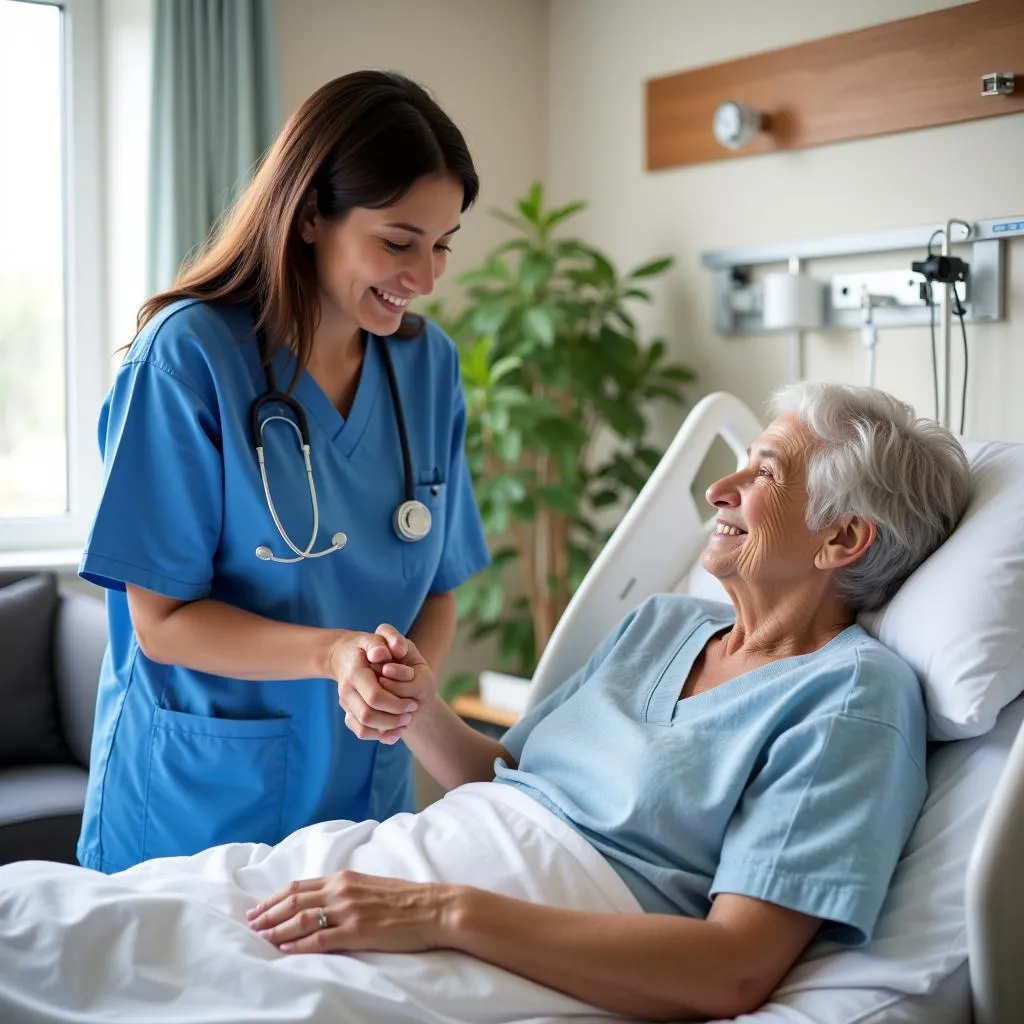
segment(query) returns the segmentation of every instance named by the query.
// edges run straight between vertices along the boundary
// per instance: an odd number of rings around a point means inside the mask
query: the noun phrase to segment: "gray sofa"
[[[74,863],[85,790],[98,678],[107,638],[106,608],[102,597],[61,588],[54,573],[0,572],[0,843],[0,864],[29,858]]]

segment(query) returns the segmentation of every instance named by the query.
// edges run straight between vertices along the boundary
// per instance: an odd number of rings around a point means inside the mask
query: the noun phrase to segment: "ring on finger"
[[[318,930],[322,930],[329,927],[329,922],[325,911],[322,907],[317,909],[317,920],[316,925]]]

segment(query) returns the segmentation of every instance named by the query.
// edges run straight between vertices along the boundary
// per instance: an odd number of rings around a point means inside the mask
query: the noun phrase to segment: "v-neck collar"
[[[346,458],[352,455],[366,431],[381,390],[384,376],[379,346],[387,341],[368,334],[363,361],[352,405],[347,418],[342,415],[308,370],[302,370],[295,387],[294,395],[303,407],[309,419],[314,421],[323,433]],[[280,352],[274,359],[274,368],[278,387],[286,387],[294,371],[295,358],[291,350]]]
[[[859,634],[856,624],[851,624],[815,651],[770,661],[702,692],[680,699],[679,694],[698,656],[713,635],[731,626],[735,621],[735,615],[723,615],[718,617],[705,619],[695,626],[668,658],[646,700],[644,710],[644,721],[651,725],[671,726],[677,717],[690,711],[698,711],[760,684],[765,678],[787,669],[792,662],[818,653],[854,642]]]

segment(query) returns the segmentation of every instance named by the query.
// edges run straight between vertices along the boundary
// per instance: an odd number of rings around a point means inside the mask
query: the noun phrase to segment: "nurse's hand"
[[[247,919],[250,927],[285,953],[321,953],[351,951],[421,952],[439,948],[456,912],[460,888],[446,884],[412,882],[363,874],[352,871],[342,871],[329,876],[297,881],[248,912]]]
[[[394,660],[407,657],[411,644],[400,632],[389,626],[381,626],[375,634],[345,631],[333,644],[330,657],[331,672],[337,683],[340,707],[345,711],[345,725],[361,739],[375,739],[390,743],[396,743],[418,705],[406,695],[391,692],[380,683],[379,674],[381,666]]]

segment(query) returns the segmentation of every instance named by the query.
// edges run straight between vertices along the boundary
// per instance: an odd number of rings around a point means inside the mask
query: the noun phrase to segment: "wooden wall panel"
[[[647,170],[656,170],[780,150],[789,150],[1024,111],[1024,0],[976,0],[967,4],[708,67],[650,80],[646,84]],[[738,151],[725,148],[714,137],[711,126],[714,110],[726,99],[744,100],[770,117],[770,126]],[[982,97],[981,75],[1009,71],[1017,76],[1013,95]],[[1024,131],[1024,124],[1014,123],[1014,130]]]

